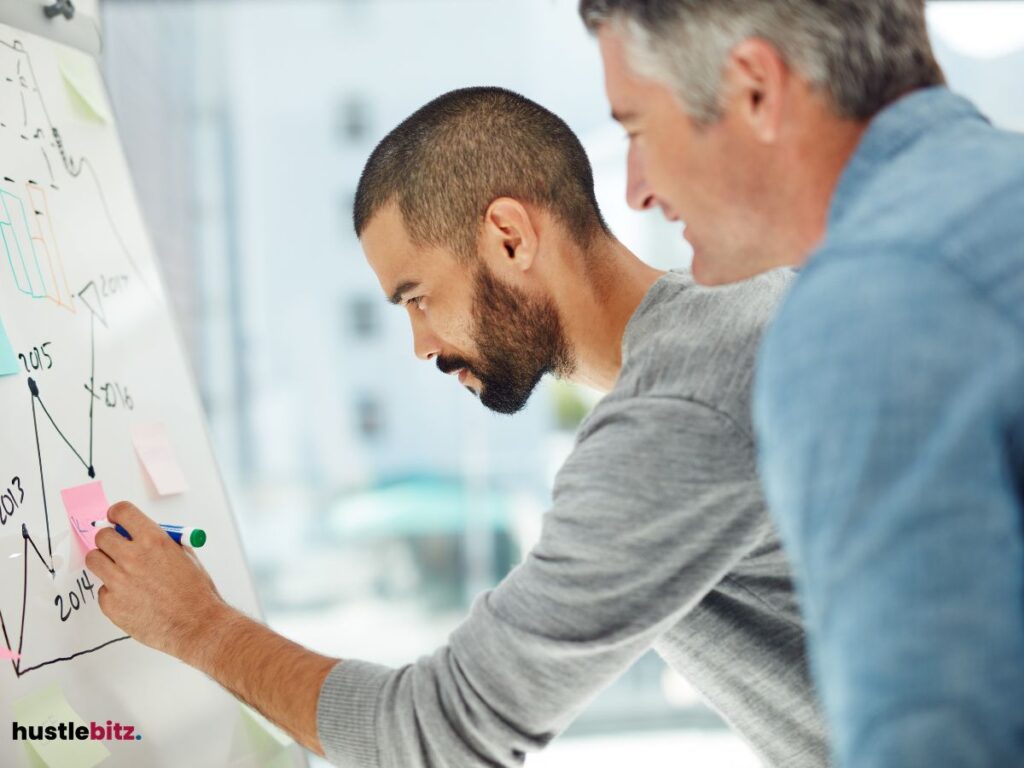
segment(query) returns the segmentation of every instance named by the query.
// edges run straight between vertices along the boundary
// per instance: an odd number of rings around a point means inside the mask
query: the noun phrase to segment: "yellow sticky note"
[[[294,765],[291,754],[287,750],[283,750],[265,762],[263,768],[293,768]]]
[[[283,749],[288,747],[293,743],[293,739],[288,734],[255,710],[244,704],[240,704],[241,708],[246,718],[250,733],[258,740],[266,741],[268,737],[276,744],[277,748]]]
[[[35,728],[73,723],[75,728],[87,725],[66,700],[57,683],[15,701],[13,707],[16,718],[15,733],[19,733],[18,728],[24,728],[27,735],[29,726]],[[100,741],[61,739],[50,740],[42,739],[30,739],[25,742],[49,768],[91,768],[106,759],[110,754]]]
[[[44,760],[30,747],[26,743],[25,750],[25,754],[30,768],[50,768]]]
[[[240,715],[235,727],[230,758],[225,768],[293,768],[295,764],[295,756],[292,747],[294,743],[290,736],[253,709],[239,701]]]
[[[58,57],[60,70],[71,99],[80,112],[84,112],[87,116],[102,122],[110,122],[111,118],[102,81],[96,61],[89,55],[73,49],[61,50]]]
[[[281,750],[273,754],[257,754],[239,758],[232,760],[226,764],[225,768],[294,768],[295,764],[292,754],[287,750]]]

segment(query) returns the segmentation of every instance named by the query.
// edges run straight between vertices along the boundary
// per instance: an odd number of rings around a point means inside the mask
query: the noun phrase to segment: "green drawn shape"
[[[29,225],[22,198],[0,189],[0,231],[18,290],[34,298],[44,298],[47,294],[45,280],[30,232]],[[22,247],[21,239],[18,235],[16,224],[20,224],[27,247]],[[38,278],[38,289],[33,282],[32,266]],[[20,277],[18,267],[15,263],[15,251],[21,268]],[[23,278],[25,285],[19,277]]]

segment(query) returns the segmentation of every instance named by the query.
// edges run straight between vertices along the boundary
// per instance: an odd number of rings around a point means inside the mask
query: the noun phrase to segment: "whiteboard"
[[[84,722],[133,724],[142,741],[104,741],[110,753],[103,766],[207,766],[306,765],[302,751],[294,745],[271,759],[252,738],[237,701],[206,677],[175,660],[135,643],[104,617],[94,597],[99,581],[86,573],[62,503],[60,490],[100,479],[109,500],[131,499],[156,520],[203,527],[209,534],[208,546],[198,551],[225,599],[253,616],[259,614],[255,594],[226,495],[210,447],[198,398],[170,312],[95,61],[81,52],[0,24],[0,316],[22,369],[0,381],[0,645],[22,653],[19,661],[0,661],[0,766],[39,765],[12,733],[16,702],[55,683]],[[134,423],[163,422],[190,488],[181,495],[160,497],[137,459],[129,433]],[[67,63],[97,86],[92,106],[68,84]]]

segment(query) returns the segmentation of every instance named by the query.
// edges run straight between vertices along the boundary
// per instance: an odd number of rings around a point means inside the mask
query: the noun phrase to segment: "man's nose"
[[[655,195],[648,185],[643,170],[643,165],[639,150],[631,144],[627,155],[627,187],[626,194],[627,204],[632,208],[639,211],[646,210],[654,206],[656,202]]]
[[[413,333],[414,349],[416,357],[422,360],[429,361],[440,355],[441,347],[440,342],[427,326],[425,322],[414,315],[411,320]]]

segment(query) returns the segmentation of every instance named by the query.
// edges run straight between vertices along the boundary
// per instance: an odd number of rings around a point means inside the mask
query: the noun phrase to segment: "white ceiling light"
[[[1024,47],[1024,2],[982,1],[959,0],[954,2],[931,2],[927,8],[927,17],[931,33],[962,54],[978,58],[996,58]]]

